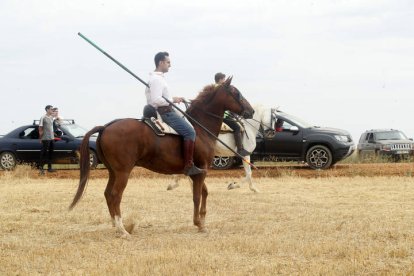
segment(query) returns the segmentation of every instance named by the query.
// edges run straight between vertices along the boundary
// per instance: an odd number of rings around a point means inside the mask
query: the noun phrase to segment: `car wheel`
[[[232,167],[234,163],[234,159],[233,157],[225,156],[215,156],[213,160],[212,167],[214,169],[223,170],[228,169]]]
[[[332,164],[332,154],[330,150],[325,146],[319,145],[318,145],[311,147],[307,152],[306,157],[306,161],[309,166],[313,169],[325,169],[329,168]]]
[[[98,165],[98,161],[96,153],[92,150],[90,150],[89,161],[90,159],[90,168],[92,169],[96,169],[97,165]]]
[[[15,155],[11,152],[4,152],[0,154],[0,167],[5,170],[13,170],[15,167],[17,163],[17,161]]]

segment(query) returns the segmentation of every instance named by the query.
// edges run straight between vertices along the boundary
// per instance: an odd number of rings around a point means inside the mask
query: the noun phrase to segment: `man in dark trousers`
[[[50,104],[45,107],[46,112],[47,113],[40,118],[39,127],[39,137],[42,147],[40,155],[39,166],[39,172],[42,176],[45,173],[43,168],[45,163],[45,159],[47,158],[48,164],[48,172],[56,172],[52,167],[52,160],[54,148],[54,141],[53,118],[53,108]]]

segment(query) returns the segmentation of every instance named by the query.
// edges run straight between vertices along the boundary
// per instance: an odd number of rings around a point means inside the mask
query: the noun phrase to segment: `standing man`
[[[56,172],[52,167],[52,159],[54,148],[54,142],[53,119],[53,107],[50,105],[45,106],[46,114],[40,118],[39,127],[39,137],[42,147],[40,155],[39,166],[40,174],[43,175],[44,173],[43,167],[45,163],[46,156],[47,156],[48,166],[48,172]]]
[[[156,68],[155,71],[150,73],[150,77],[148,82],[149,88],[147,87],[145,92],[148,104],[156,108],[158,112],[161,116],[163,121],[173,128],[179,135],[183,136],[184,142],[183,148],[184,162],[184,166],[183,173],[188,176],[206,172],[204,170],[200,169],[194,165],[193,160],[194,147],[196,135],[194,128],[183,118],[176,113],[171,106],[163,97],[168,99],[174,103],[179,103],[184,101],[184,97],[171,97],[168,86],[165,79],[164,73],[168,72],[171,65],[169,55],[167,52],[160,52],[155,55],[154,60]]]
[[[240,126],[234,118],[234,115],[229,111],[225,111],[224,115],[223,122],[229,126],[233,131],[235,142],[237,149],[237,153],[241,155],[242,156],[248,156],[250,153],[245,150],[243,146],[242,139],[242,135]],[[222,73],[216,73],[214,78],[215,78],[216,85],[220,85],[220,84],[224,83],[226,75]]]

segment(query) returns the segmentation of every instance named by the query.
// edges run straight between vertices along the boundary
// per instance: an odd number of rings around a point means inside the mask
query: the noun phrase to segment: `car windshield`
[[[282,115],[287,119],[291,121],[296,125],[302,128],[309,128],[314,126],[305,121],[299,118],[289,114],[284,113],[280,113],[280,115]],[[278,113],[276,113],[276,117],[278,117]]]
[[[389,131],[385,132],[379,132],[375,133],[376,137],[376,140],[406,140],[408,139],[406,135],[403,132],[399,131]]]
[[[63,133],[69,133],[73,136],[77,138],[83,137],[86,133],[88,131],[84,128],[76,124],[63,124],[59,127],[65,132]]]

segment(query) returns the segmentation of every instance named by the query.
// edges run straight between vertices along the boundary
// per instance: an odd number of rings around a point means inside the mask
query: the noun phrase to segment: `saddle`
[[[225,133],[230,133],[234,132],[232,128],[230,128],[227,124],[223,122],[220,129],[220,134]],[[245,130],[244,125],[238,122],[237,123],[240,127],[241,132],[243,133]]]
[[[176,131],[167,124],[166,123],[162,121],[162,118],[154,107],[150,105],[147,105],[144,107],[142,121],[146,124],[154,131],[156,135],[161,136],[165,136],[165,134],[168,134],[179,135]]]

